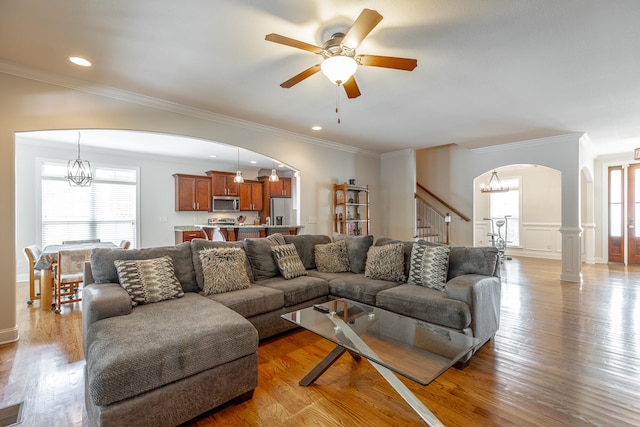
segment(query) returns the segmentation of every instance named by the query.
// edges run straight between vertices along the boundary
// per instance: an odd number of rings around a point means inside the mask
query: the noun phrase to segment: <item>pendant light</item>
[[[500,179],[497,174],[497,170],[494,170],[488,183],[489,184],[483,184],[479,190],[483,193],[490,193],[507,192],[509,191],[509,187],[502,184]]]
[[[277,174],[275,167],[275,163],[274,161],[272,165],[273,167],[271,173],[269,177],[269,181],[272,182],[277,182],[279,181],[279,177]]]
[[[80,187],[90,186],[92,181],[92,176],[90,162],[87,160],[82,160],[80,156],[80,131],[78,134],[78,155],[76,159],[68,161],[66,178],[70,186],[82,186]]]
[[[244,179],[240,170],[239,155],[240,150],[238,147],[238,159],[236,175],[234,178],[234,182],[239,184],[244,182]]]

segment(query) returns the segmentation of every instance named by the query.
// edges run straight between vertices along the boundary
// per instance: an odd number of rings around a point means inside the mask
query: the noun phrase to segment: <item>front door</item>
[[[608,168],[609,196],[608,204],[609,208],[608,247],[608,258],[609,262],[615,262],[624,263],[624,193],[623,166],[613,166]]]
[[[640,164],[633,164],[628,166],[628,192],[627,217],[628,239],[628,264],[640,264],[640,224],[637,223],[640,218]]]
[[[640,265],[640,217],[640,163],[626,166],[612,166],[608,168],[609,199],[608,258],[609,262],[616,262]],[[625,177],[625,168],[627,172]]]

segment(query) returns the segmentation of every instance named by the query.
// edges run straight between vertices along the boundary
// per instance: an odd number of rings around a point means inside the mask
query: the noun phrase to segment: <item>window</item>
[[[495,233],[500,232],[507,243],[507,246],[520,246],[519,236],[520,232],[520,225],[519,221],[520,213],[520,178],[500,179],[504,185],[509,187],[509,191],[498,193],[490,193],[490,216],[494,219]],[[507,215],[506,227],[502,226],[500,231],[495,223],[500,219],[504,219]]]
[[[100,166],[94,166],[93,171],[94,178],[91,186],[85,187],[70,186],[66,180],[66,162],[43,161],[41,165],[41,205],[42,245],[58,244],[65,240],[99,239],[103,241],[109,241],[119,244],[121,240],[129,240],[132,246],[136,247],[137,225],[137,169],[131,169]]]

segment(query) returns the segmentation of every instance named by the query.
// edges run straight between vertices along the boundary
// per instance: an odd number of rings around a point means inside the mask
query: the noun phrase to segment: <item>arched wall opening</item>
[[[502,237],[506,242],[506,255],[522,256],[560,260],[562,256],[562,236],[560,230],[562,223],[562,199],[561,172],[555,169],[539,165],[529,164],[514,164],[487,171],[474,179],[474,246],[492,245],[496,237]],[[482,186],[488,183],[494,170],[504,186],[509,187],[509,191],[492,193],[480,191]]]

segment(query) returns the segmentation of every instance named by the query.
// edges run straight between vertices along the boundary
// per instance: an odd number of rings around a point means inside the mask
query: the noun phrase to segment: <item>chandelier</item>
[[[67,174],[66,178],[70,186],[82,186],[80,187],[90,186],[92,181],[92,176],[90,162],[87,160],[82,160],[80,156],[80,131],[78,134],[78,154],[76,160],[69,160],[67,166]]]
[[[509,187],[502,184],[500,179],[497,174],[497,170],[494,170],[488,183],[481,185],[480,190],[483,193],[492,193],[505,192],[509,191]]]

